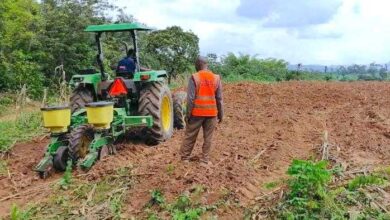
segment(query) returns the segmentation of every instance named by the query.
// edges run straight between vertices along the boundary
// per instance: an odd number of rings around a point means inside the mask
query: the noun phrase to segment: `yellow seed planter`
[[[44,127],[49,129],[53,133],[60,133],[67,132],[69,126],[71,122],[71,111],[70,107],[57,106],[55,107],[47,107],[41,108],[41,109],[43,116],[43,125]]]
[[[113,116],[114,112],[113,111],[114,107],[114,103],[112,102],[95,102],[91,103],[88,103],[86,106],[88,123],[93,125],[95,128],[100,129],[109,129],[110,125],[113,120]]]

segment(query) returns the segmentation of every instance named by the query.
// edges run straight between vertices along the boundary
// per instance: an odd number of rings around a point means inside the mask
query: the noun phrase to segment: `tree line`
[[[388,68],[387,64],[382,65],[380,64],[372,63],[367,66],[368,65],[360,65],[356,64],[348,66],[341,66],[337,68],[335,72],[340,75],[342,80],[345,79],[345,80],[354,78],[360,80],[387,80],[389,76],[388,72]]]
[[[121,22],[131,22],[138,21],[132,16],[127,14],[120,8],[115,7],[106,0],[40,0],[0,0],[0,92],[9,91],[16,91],[26,84],[30,96],[38,97],[43,93],[43,88],[55,85],[59,77],[54,74],[56,66],[63,65],[68,79],[82,70],[96,67],[96,47],[93,34],[84,32],[87,25]],[[246,80],[267,81],[298,80],[372,80],[389,79],[387,67],[374,64],[368,66],[356,65],[341,67],[323,74],[314,71],[294,70],[289,70],[287,61],[279,59],[262,59],[251,55],[229,53],[225,55],[207,54],[211,69],[220,74],[228,81]],[[141,65],[154,69],[165,69],[169,74],[169,81],[181,74],[194,71],[193,62],[199,54],[199,38],[190,31],[183,31],[178,25],[161,30],[156,30],[149,33],[140,33],[139,40]],[[103,47],[105,54],[105,62],[106,70],[111,73],[117,63],[126,53],[123,41],[129,41],[128,33],[108,33],[103,39]],[[113,12],[117,12],[114,17],[110,17]]]
[[[49,87],[58,81],[59,76],[54,75],[54,71],[57,66],[63,65],[68,79],[75,74],[80,73],[80,70],[96,67],[96,47],[93,34],[84,32],[86,25],[136,21],[133,16],[125,14],[123,10],[112,5],[106,0],[43,0],[39,2],[35,0],[1,0],[0,5],[0,92],[18,90],[26,83],[30,96],[39,97],[42,93],[44,87]],[[171,77],[176,77],[178,73],[189,71],[190,65],[199,53],[198,37],[191,32],[183,31],[180,27],[174,26],[166,29],[149,33],[140,33],[139,37],[141,64],[146,67],[167,70]],[[110,33],[105,35],[103,45],[106,67],[113,67],[126,53],[123,41],[129,42],[129,35],[125,33]],[[109,13],[116,12],[115,18],[109,17]],[[110,68],[106,68],[109,72],[113,72]]]

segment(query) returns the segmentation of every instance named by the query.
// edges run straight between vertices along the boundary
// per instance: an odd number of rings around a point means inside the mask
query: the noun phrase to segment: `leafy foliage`
[[[205,208],[199,207],[194,207],[189,197],[185,195],[180,195],[177,199],[175,203],[169,207],[169,209],[172,215],[172,219],[177,220],[194,220],[199,219],[201,214],[205,211]]]
[[[171,215],[171,219],[178,220],[196,220],[201,218],[201,215],[207,211],[215,210],[220,205],[226,204],[226,197],[222,200],[214,204],[215,205],[203,206],[200,202],[196,202],[196,198],[200,196],[204,191],[203,187],[198,185],[193,188],[193,194],[187,195],[188,194],[183,194],[177,197],[175,201],[169,204],[165,203],[165,198],[160,190],[153,190],[151,194],[151,198],[150,202],[146,206],[149,210],[153,205],[157,206],[162,213],[167,212]],[[154,212],[150,212],[147,219],[159,219],[158,215]]]
[[[221,57],[219,61],[215,54],[209,54],[208,57],[209,61],[210,69],[217,73],[222,75],[224,79],[228,80],[244,79],[248,79],[262,81],[280,81],[285,79],[287,71],[287,62],[282,60],[272,59],[260,59],[247,55],[242,54],[238,56],[232,53],[230,53],[225,56]]]
[[[289,190],[287,204],[286,210],[282,215],[285,217],[290,218],[290,216],[306,216],[309,218],[316,218],[316,216],[324,206],[324,201],[331,199],[327,197],[327,191],[326,187],[331,179],[331,172],[326,169],[327,163],[326,161],[321,161],[317,163],[310,161],[294,160],[289,168],[287,172],[291,177],[288,182]],[[334,203],[334,201],[327,201],[330,203]]]
[[[31,215],[31,209],[23,210],[19,209],[14,203],[11,208],[10,217],[11,220],[26,220],[30,219]]]
[[[266,59],[260,59],[255,56],[252,56],[244,54],[236,55],[232,53],[229,53],[225,56],[219,57],[215,54],[207,54],[210,69],[214,72],[222,75],[225,81],[265,81],[270,82],[277,81],[300,80],[331,80],[334,78],[329,74],[312,73],[307,71],[302,71],[288,70],[287,67],[288,63],[283,60],[270,58]]]
[[[169,83],[172,77],[176,78],[178,74],[188,71],[193,64],[195,60],[199,53],[199,45],[198,47],[199,40],[197,36],[193,33],[184,31],[178,26],[174,26],[168,28],[164,30],[156,31],[152,33],[147,37],[147,41],[146,50],[149,54],[157,60],[163,69],[167,70],[169,77]]]
[[[330,184],[333,174],[339,172],[338,167],[334,170],[328,169],[326,161],[315,162],[311,161],[294,160],[289,168],[287,173],[290,177],[288,181],[288,186],[289,190],[283,201],[278,204],[277,209],[277,215],[283,219],[345,219],[352,218],[352,212],[349,210],[355,210],[358,208],[358,212],[354,211],[353,219],[384,219],[390,217],[376,206],[373,206],[373,199],[365,187],[373,185],[381,185],[386,182],[385,177],[378,174],[374,174],[366,176],[358,176],[350,181],[347,188],[341,186],[333,189]]]
[[[150,204],[153,205],[161,205],[165,203],[165,199],[161,191],[162,190],[156,189],[152,191],[151,195],[151,199]]]
[[[39,4],[32,0],[19,0],[17,1],[9,0],[0,1],[0,74],[0,90],[21,88],[25,84],[29,84],[30,94],[35,95],[39,94],[39,90],[42,86],[43,82],[43,77],[40,71],[40,65],[38,61],[41,56],[40,52],[41,44],[39,41],[39,31],[42,21]]]
[[[289,181],[288,186],[289,184],[290,194],[291,198],[298,201],[302,199],[297,199],[298,197],[303,199],[308,198],[315,197],[319,196],[320,197],[324,195],[325,191],[325,187],[331,179],[331,173],[326,168],[328,162],[322,161],[315,163],[310,161],[294,160],[288,170],[287,173],[292,177]]]
[[[70,159],[67,163],[66,169],[61,179],[60,180],[59,184],[62,189],[67,190],[72,182],[72,162]]]
[[[94,66],[94,55],[96,54],[92,35],[83,31],[88,24],[99,24],[103,23],[107,20],[104,15],[104,10],[114,8],[105,0],[99,0],[95,1],[87,0],[44,0],[41,5],[43,22],[39,39],[44,45],[41,49],[41,53],[44,54],[44,59],[42,71],[47,76],[52,78],[52,73],[55,67],[62,64],[64,65],[69,76],[77,73],[81,69]]]

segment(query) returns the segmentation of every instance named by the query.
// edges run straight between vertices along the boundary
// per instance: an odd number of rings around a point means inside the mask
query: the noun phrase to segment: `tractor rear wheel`
[[[94,134],[93,127],[89,125],[81,125],[71,131],[69,141],[69,154],[74,164],[81,158],[83,158],[88,154],[89,150],[89,146],[92,141],[94,138]]]
[[[71,108],[72,112],[74,112],[82,108],[88,103],[93,102],[93,94],[91,90],[86,87],[79,87],[74,90],[70,99],[71,104]]]
[[[146,87],[142,89],[139,101],[139,106],[138,111],[142,116],[146,116],[151,115],[153,118],[153,127],[145,129],[146,133],[146,143],[150,145],[155,145],[170,138],[173,133],[173,105],[171,93],[167,85],[162,82],[152,82],[154,83],[149,83]]]
[[[187,93],[183,91],[180,91],[173,94],[174,115],[174,127],[177,129],[184,129],[186,125],[185,116],[186,118],[187,98]]]

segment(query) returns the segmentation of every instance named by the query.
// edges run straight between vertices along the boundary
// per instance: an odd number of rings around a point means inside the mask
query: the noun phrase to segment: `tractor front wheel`
[[[88,154],[89,150],[89,146],[90,144],[94,138],[94,132],[92,126],[88,125],[82,125],[72,130],[70,134],[69,143],[69,154],[74,164],[81,158],[83,158]]]
[[[71,104],[71,108],[72,112],[74,112],[82,108],[88,103],[93,102],[94,99],[92,91],[89,88],[80,86],[74,90],[70,99]]]
[[[140,115],[145,116],[151,115],[153,118],[153,126],[146,129],[146,143],[150,145],[155,145],[170,138],[173,133],[173,103],[170,90],[167,85],[162,82],[154,82],[149,84],[144,88],[142,89],[140,98],[139,103],[139,110]]]

